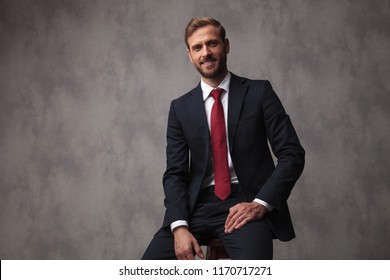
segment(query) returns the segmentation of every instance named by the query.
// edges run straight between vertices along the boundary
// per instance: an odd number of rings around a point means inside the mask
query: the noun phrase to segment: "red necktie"
[[[224,112],[222,103],[220,99],[221,95],[225,90],[218,88],[213,90],[212,90],[210,94],[214,98],[214,102],[211,113],[211,129],[212,147],[214,168],[215,190],[215,195],[224,201],[231,193],[230,178],[230,173],[229,171],[227,154],[228,152],[226,134],[224,116]]]

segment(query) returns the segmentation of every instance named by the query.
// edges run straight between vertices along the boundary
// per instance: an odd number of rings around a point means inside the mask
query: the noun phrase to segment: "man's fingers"
[[[193,258],[192,249],[191,250],[185,249],[186,250],[178,249],[176,251],[176,256],[178,260],[184,260],[191,259],[190,257],[192,256]]]
[[[229,209],[229,213],[227,218],[225,224],[226,225],[234,223],[235,217],[238,212],[238,205],[236,205],[234,206]]]
[[[240,222],[241,221],[240,217],[243,215],[243,211],[245,208],[242,203],[239,203],[229,209],[229,214],[227,219],[225,223],[225,233],[231,233],[235,228],[239,221]]]
[[[237,214],[233,217],[232,222],[232,223],[226,226],[225,231],[226,233],[230,233],[234,231],[232,230],[238,229],[240,225],[244,222],[244,224],[246,219],[247,219],[244,215],[240,214]]]
[[[195,252],[200,258],[204,258],[204,255],[196,239],[194,238],[190,238],[192,239],[189,247],[186,248],[181,250],[177,250],[178,252],[176,256],[177,256],[177,259],[182,260],[194,260],[195,258],[194,253],[192,252],[196,251]]]
[[[194,253],[193,255],[194,246],[193,244],[195,239],[196,244],[197,244],[196,240],[186,227],[181,227],[183,228],[178,228],[174,230],[174,231],[175,252],[177,259],[181,260],[194,259]]]
[[[195,238],[194,237],[193,246],[195,251],[198,256],[203,259],[204,257],[203,250],[202,252],[201,248]]]
[[[230,233],[242,227],[246,224],[256,219],[262,219],[265,212],[262,208],[266,208],[254,202],[252,203],[240,203],[234,206],[229,210],[229,214],[225,223],[225,233]]]
[[[194,255],[193,253],[192,246],[191,248],[183,250],[177,250],[176,255],[177,259],[180,260],[190,260],[194,259]]]
[[[232,219],[233,217],[237,212],[237,208],[236,206],[238,205],[236,205],[234,206],[229,209],[229,213],[225,223],[225,225],[227,225],[231,223],[232,223]]]
[[[252,220],[252,219],[247,218],[245,219],[244,219],[239,223],[236,225],[234,229],[238,230],[239,229],[241,228]]]

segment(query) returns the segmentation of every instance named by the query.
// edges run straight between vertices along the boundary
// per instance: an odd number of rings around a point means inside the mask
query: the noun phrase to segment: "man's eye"
[[[193,49],[194,51],[198,51],[202,48],[199,46],[194,46]]]
[[[214,47],[218,44],[217,43],[216,41],[212,41],[210,44],[210,46]]]

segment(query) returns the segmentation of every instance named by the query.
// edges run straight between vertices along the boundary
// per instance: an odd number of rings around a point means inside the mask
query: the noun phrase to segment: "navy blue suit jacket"
[[[289,212],[287,200],[294,185],[303,170],[305,153],[299,141],[290,119],[268,81],[246,79],[232,74],[229,91],[228,118],[228,137],[232,161],[241,187],[248,202],[258,198],[268,203],[275,208],[265,216],[270,222],[275,238],[286,241],[295,237],[294,231]],[[167,136],[167,167],[163,177],[163,181],[165,196],[164,202],[166,209],[163,226],[168,226],[176,220],[189,220],[206,173],[207,165],[211,152],[210,141],[210,136],[200,84],[195,88],[171,103],[168,121]],[[268,144],[268,140],[278,162],[275,167]]]

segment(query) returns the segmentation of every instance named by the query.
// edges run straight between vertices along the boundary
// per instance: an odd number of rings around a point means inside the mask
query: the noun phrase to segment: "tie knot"
[[[215,99],[213,100],[217,100],[220,99],[221,95],[224,91],[224,89],[220,88],[215,88],[217,89],[213,89],[210,93],[210,95]]]

